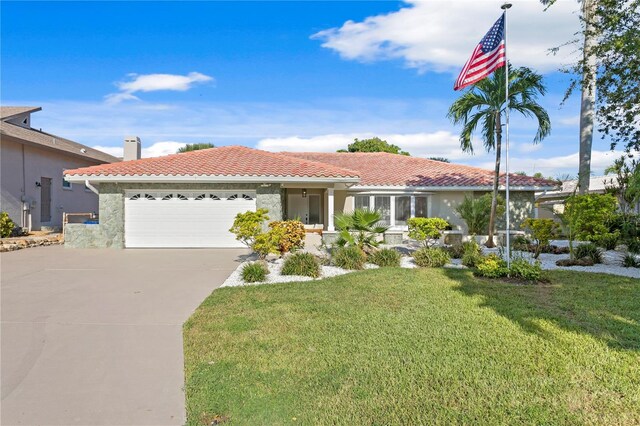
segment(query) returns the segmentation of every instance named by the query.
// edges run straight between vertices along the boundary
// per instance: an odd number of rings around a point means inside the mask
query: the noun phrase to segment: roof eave
[[[492,191],[494,186],[417,186],[395,185],[354,185],[349,188],[350,191],[374,191],[378,190],[387,191],[467,191]],[[516,186],[510,185],[510,191],[542,191],[555,188],[555,186]],[[504,191],[506,188],[503,184],[498,190]]]
[[[179,176],[167,175],[96,175],[76,174],[70,175],[65,173],[65,179],[70,182],[83,182],[87,180],[95,183],[106,182],[141,183],[246,183],[286,183],[290,182],[307,183],[356,183],[360,181],[360,177],[340,177],[270,176],[248,175],[183,175]]]

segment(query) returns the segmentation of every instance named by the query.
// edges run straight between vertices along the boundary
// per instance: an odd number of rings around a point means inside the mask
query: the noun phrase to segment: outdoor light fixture
[[[41,187],[41,183],[37,181],[35,183],[36,187]]]
[[[307,197],[307,189],[302,189],[302,197],[305,198]]]

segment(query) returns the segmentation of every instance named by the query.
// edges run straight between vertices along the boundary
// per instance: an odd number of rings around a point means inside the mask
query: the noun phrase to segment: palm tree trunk
[[[494,236],[495,220],[496,218],[497,202],[499,183],[500,166],[501,158],[501,116],[500,111],[497,111],[495,120],[496,126],[496,141],[495,148],[496,154],[495,169],[493,189],[489,223],[488,238],[486,243],[486,247],[491,248],[495,247]]]
[[[592,51],[596,42],[593,32],[593,23],[596,0],[583,0],[583,18],[585,21],[585,36],[583,48],[584,62],[584,67],[582,79],[582,87],[580,121],[580,137],[579,160],[578,189],[580,194],[586,194],[589,190],[591,155],[592,148],[594,113],[594,108],[596,92],[596,86],[595,82],[596,74],[596,58]]]

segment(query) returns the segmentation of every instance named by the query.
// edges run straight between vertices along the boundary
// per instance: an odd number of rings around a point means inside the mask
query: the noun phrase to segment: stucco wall
[[[72,225],[65,229],[65,246],[75,248],[90,248],[99,247],[124,248],[124,223],[125,211],[124,195],[125,191],[130,189],[153,190],[179,189],[186,190],[241,190],[256,190],[256,204],[258,208],[265,208],[269,210],[270,220],[282,220],[283,191],[278,184],[264,186],[257,184],[184,184],[162,183],[155,184],[149,183],[129,183],[123,184],[103,183],[98,186],[100,194],[100,209],[99,225]]]
[[[458,215],[455,211],[455,209],[464,199],[465,195],[471,196],[472,192],[453,191],[451,192],[435,192],[431,197],[431,216],[442,218],[450,222],[454,227],[467,233],[467,227],[465,223]]]
[[[4,137],[0,143],[0,181],[1,185],[0,210],[7,211],[14,222],[20,226],[28,226],[22,220],[22,200],[34,200],[34,206],[31,210],[32,229],[37,230],[43,225],[57,227],[62,225],[63,212],[73,213],[77,212],[98,213],[98,196],[90,191],[86,191],[83,184],[72,184],[71,189],[62,189],[63,170],[95,165],[91,162],[59,152],[51,151],[14,142]],[[52,178],[51,193],[51,221],[43,224],[40,219],[41,207],[41,188],[36,186],[36,182],[41,182],[42,177]]]

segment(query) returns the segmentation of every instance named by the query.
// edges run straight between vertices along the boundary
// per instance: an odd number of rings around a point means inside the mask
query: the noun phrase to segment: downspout
[[[99,195],[99,193],[97,189],[92,185],[90,184],[89,180],[85,180],[85,186],[89,189],[94,193],[97,195]]]

